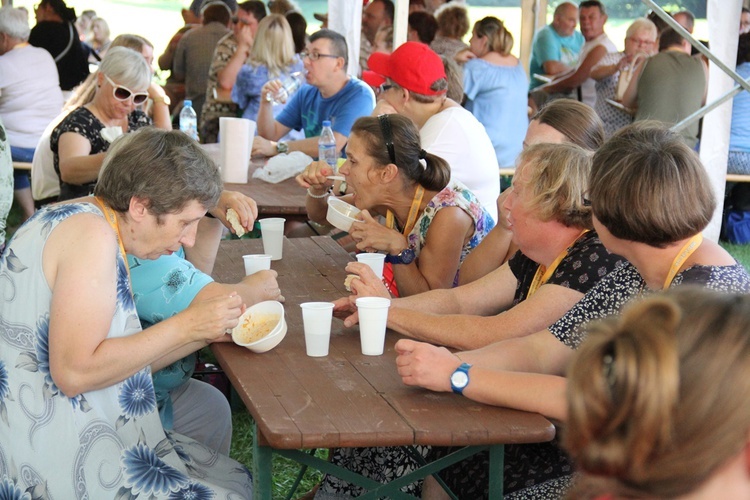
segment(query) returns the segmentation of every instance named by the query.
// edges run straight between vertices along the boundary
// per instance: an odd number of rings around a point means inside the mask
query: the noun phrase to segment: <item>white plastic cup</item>
[[[219,136],[221,156],[221,173],[223,181],[229,183],[240,183],[244,184],[248,182],[248,172],[251,153],[251,146],[255,132],[256,123],[248,119],[232,117],[221,117],[219,121]]]
[[[313,357],[322,357],[328,355],[331,329],[332,315],[334,304],[329,302],[308,302],[300,304],[302,310],[306,351],[307,355]]]
[[[283,218],[267,218],[259,221],[261,229],[264,253],[271,255],[271,260],[275,261],[282,259],[284,227],[285,219]]]
[[[252,254],[250,255],[243,255],[245,271],[245,275],[248,276],[262,270],[269,270],[272,256],[268,254]]]
[[[357,261],[368,265],[379,279],[383,279],[383,273],[385,254],[377,253],[360,253],[356,255]]]
[[[382,355],[384,351],[384,345],[390,299],[379,297],[362,297],[356,299],[356,305],[358,310],[359,318],[361,346],[362,355]]]

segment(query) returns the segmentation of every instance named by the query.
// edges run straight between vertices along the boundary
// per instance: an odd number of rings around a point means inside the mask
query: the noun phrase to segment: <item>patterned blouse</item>
[[[472,219],[475,231],[469,241],[463,246],[459,262],[462,262],[471,250],[476,247],[495,225],[494,221],[475,196],[468,188],[458,181],[451,180],[447,186],[433,197],[425,208],[422,214],[416,221],[413,229],[407,237],[409,247],[414,249],[418,258],[422,247],[425,243],[429,227],[436,214],[442,209],[448,207],[458,207],[465,211]],[[458,271],[454,280],[454,287],[458,282]]]
[[[596,232],[592,230],[578,238],[570,247],[567,254],[557,267],[546,283],[562,286],[585,294],[601,279],[626,261],[622,258],[609,252],[600,241]],[[528,293],[537,271],[539,264],[535,262],[519,251],[509,260],[509,266],[517,280],[517,287],[514,298],[513,306],[528,298]]]
[[[71,112],[53,131],[50,138],[50,147],[54,156],[54,170],[60,175],[58,150],[60,137],[63,133],[72,132],[80,135],[89,141],[91,146],[90,155],[106,152],[109,148],[110,142],[103,137],[101,133],[105,125],[89,110],[84,107],[79,107]],[[58,201],[63,201],[80,197],[86,196],[93,192],[96,182],[92,182],[80,185],[66,183],[60,180],[60,193]],[[134,131],[143,127],[153,125],[151,120],[143,111],[135,109],[128,117],[128,132]]]
[[[621,128],[633,122],[633,116],[607,102],[607,99],[614,100],[620,75],[619,70],[612,75],[597,81],[595,85],[596,91],[596,96],[595,111],[603,122],[606,137],[609,137]],[[605,55],[596,66],[607,66],[618,64],[625,56],[624,52],[613,52]]]
[[[549,328],[553,335],[566,345],[576,349],[585,338],[586,332],[579,327],[588,322],[616,314],[632,299],[648,294],[646,283],[633,265],[626,263],[600,281],[567,313]],[[696,265],[688,268],[677,274],[672,282],[671,287],[687,284],[700,285],[712,290],[728,293],[750,293],[750,277],[742,265],[736,263],[729,266],[714,266]]]
[[[218,86],[218,72],[224,69],[237,50],[237,41],[233,33],[228,33],[217,43],[208,74],[206,94],[202,109],[200,121],[200,136],[202,143],[218,143],[218,118],[223,117],[237,117],[237,107],[235,103],[218,101],[213,95]]]

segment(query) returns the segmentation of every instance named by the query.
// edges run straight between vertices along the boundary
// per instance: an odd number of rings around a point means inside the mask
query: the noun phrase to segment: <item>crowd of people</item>
[[[218,170],[199,143],[173,128],[183,100],[193,101],[201,144],[217,143],[221,117],[245,117],[258,124],[250,145],[254,156],[272,157],[298,151],[316,159],[324,121],[330,121],[339,166],[315,160],[296,176],[310,220],[325,227],[328,198],[335,197],[361,210],[349,233],[352,251],[385,253],[383,278],[357,261],[349,264],[352,294],[335,302],[334,313],[348,329],[358,324],[357,297],[390,297],[388,327],[404,337],[396,343],[398,373],[405,384],[544,415],[564,429],[552,443],[506,445],[503,471],[490,470],[488,453],[479,453],[401,491],[425,498],[444,498],[443,483],[460,498],[487,498],[491,476],[503,473],[506,498],[747,498],[750,493],[750,414],[744,403],[750,360],[749,273],[720,246],[701,237],[718,204],[699,156],[699,124],[675,132],[669,129],[704,104],[708,80],[707,63],[681,34],[653,17],[633,20],[620,52],[606,34],[607,12],[600,0],[558,3],[550,23],[535,34],[528,73],[511,51],[515,40],[501,19],[489,15],[470,25],[468,7],[461,1],[410,0],[407,43],[393,47],[393,1],[363,0],[360,77],[350,76],[347,38],[326,26],[311,34],[294,1],[195,0],[181,13],[185,22],[156,61],[170,75],[163,87],[154,81],[154,46],[140,34],[121,34],[111,39],[107,21],[86,10],[79,16],[61,0],[43,0],[35,7],[36,25],[30,30],[28,12],[8,5],[0,8],[0,243],[0,483],[5,491],[30,492],[43,482],[49,497],[251,498],[251,472],[228,457],[232,439],[231,408],[221,391],[192,377],[199,348],[224,341],[246,307],[264,300],[285,301],[274,271],[261,271],[234,283],[216,283],[210,276],[219,242],[231,207],[248,231],[259,214],[255,201],[243,194],[223,190]],[[378,481],[390,481],[454,450],[420,446],[422,459],[398,447],[331,449],[330,462]],[[735,96],[728,171],[750,173],[749,96]],[[358,497],[363,488],[326,474],[314,496],[320,499]],[[750,11],[743,10],[736,72],[745,77],[750,70]],[[25,221],[5,247],[5,221],[14,193]],[[682,10],[673,19],[692,33],[695,16]],[[502,191],[498,168],[515,167],[511,185]],[[32,163],[32,173],[12,170],[12,161]],[[466,382],[456,386],[452,374],[466,373]],[[296,90],[288,85],[300,74],[305,80]]]

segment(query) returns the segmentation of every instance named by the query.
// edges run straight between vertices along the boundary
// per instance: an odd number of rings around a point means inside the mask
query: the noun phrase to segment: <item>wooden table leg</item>
[[[260,439],[257,424],[253,422],[253,496],[254,500],[271,500],[272,496],[272,449],[268,446],[264,446],[259,444]]]

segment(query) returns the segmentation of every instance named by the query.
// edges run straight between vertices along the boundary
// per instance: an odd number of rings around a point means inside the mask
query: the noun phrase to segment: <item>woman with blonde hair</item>
[[[511,167],[522,149],[528,121],[528,114],[526,97],[529,83],[524,69],[518,58],[510,54],[513,43],[513,37],[502,21],[494,17],[488,16],[475,23],[467,54],[469,58],[464,67],[463,81],[466,100],[465,106],[484,126],[493,144],[499,167]]]
[[[284,16],[280,14],[271,14],[263,19],[259,24],[258,32],[248,61],[239,72],[231,94],[232,99],[242,111],[242,117],[256,120],[260,105],[261,89],[266,82],[273,79],[283,79],[295,72],[303,71],[303,62],[296,53],[290,25]],[[284,104],[276,104],[274,108],[274,115],[283,109]]]
[[[750,298],[744,294],[721,294],[698,289],[687,289],[653,297],[629,308],[619,321],[611,320],[590,327],[587,340],[580,347],[568,372],[568,422],[563,442],[577,464],[581,474],[568,498],[580,499],[607,498],[612,500],[641,498],[750,499],[750,410],[747,403],[750,395]]]
[[[94,51],[100,58],[104,57],[112,42],[110,38],[110,29],[107,22],[102,18],[98,17],[92,20],[91,28],[93,35],[91,42],[92,47]]]
[[[558,99],[546,104],[530,121],[523,143],[524,148],[541,143],[572,143],[590,151],[596,151],[604,142],[604,131],[602,122],[592,108],[580,102],[569,99]],[[499,216],[498,223],[477,248],[473,250],[463,263],[460,274],[460,285],[470,283],[497,269],[510,259],[519,248],[512,241],[512,232],[508,226],[507,213],[503,208],[506,197],[510,194],[511,189],[506,189],[497,200]]]

